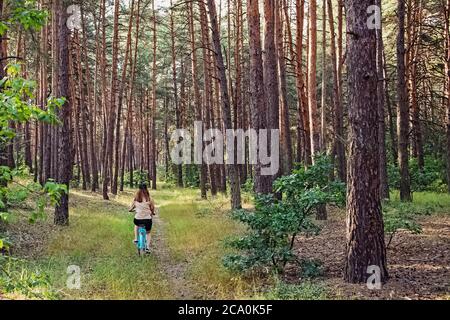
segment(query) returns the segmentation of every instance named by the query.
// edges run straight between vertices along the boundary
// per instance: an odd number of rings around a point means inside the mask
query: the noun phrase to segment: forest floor
[[[70,227],[61,228],[52,226],[52,212],[48,213],[48,219],[31,225],[24,219],[19,218],[8,226],[10,236],[14,244],[14,255],[27,260],[27,271],[40,270],[49,276],[49,286],[55,298],[64,299],[275,299],[293,298],[298,299],[450,299],[450,197],[445,195],[418,194],[415,199],[415,206],[434,206],[433,214],[419,217],[419,221],[423,229],[421,234],[401,232],[395,237],[388,250],[390,281],[380,290],[369,290],[366,286],[345,284],[342,280],[342,267],[344,263],[345,228],[345,214],[343,210],[329,209],[329,220],[320,223],[323,231],[317,236],[298,238],[295,250],[300,258],[319,260],[324,274],[312,280],[302,279],[292,268],[287,271],[285,279],[293,289],[269,279],[242,277],[229,273],[222,267],[221,259],[225,252],[223,240],[242,231],[242,226],[232,221],[227,214],[228,200],[222,196],[209,202],[199,199],[197,190],[171,188],[162,184],[160,190],[151,192],[159,208],[160,215],[155,219],[151,255],[139,258],[133,243],[133,215],[127,211],[133,196],[132,191],[126,191],[110,201],[103,201],[101,195],[72,189],[70,200]],[[66,283],[68,278],[67,267],[77,265],[81,272],[81,289],[68,289]],[[24,298],[12,295],[7,298]]]
[[[301,258],[321,261],[323,273],[323,283],[331,293],[329,298],[338,299],[404,299],[408,300],[421,299],[450,299],[450,216],[449,195],[415,194],[414,206],[431,209],[433,213],[418,217],[418,221],[422,228],[422,233],[416,234],[406,231],[400,231],[393,239],[387,250],[388,269],[390,280],[379,290],[369,290],[366,285],[347,284],[342,279],[342,275],[345,256],[345,212],[341,210],[329,210],[329,219],[322,223],[322,230],[318,236],[298,238],[295,248],[296,254]],[[298,281],[298,275],[291,269],[287,274],[286,279]]]

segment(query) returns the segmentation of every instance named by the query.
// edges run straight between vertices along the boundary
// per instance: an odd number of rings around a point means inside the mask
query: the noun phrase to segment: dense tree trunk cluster
[[[173,182],[179,187],[199,187],[201,199],[230,191],[232,209],[242,208],[241,189],[252,181],[255,194],[273,194],[273,182],[282,175],[289,175],[296,166],[310,167],[321,153],[328,155],[334,165],[330,180],[347,182],[347,241],[345,278],[351,282],[366,281],[368,266],[375,265],[380,268],[382,282],[388,278],[380,200],[389,198],[391,189],[399,188],[402,201],[412,201],[412,163],[423,175],[429,157],[446,160],[447,177],[443,177],[444,182],[450,181],[450,1],[391,0],[388,7],[383,1],[280,0],[172,1],[161,6],[156,0],[102,1],[85,1],[73,17],[66,10],[71,3],[65,0],[40,1],[36,8],[49,11],[47,24],[34,34],[20,27],[0,36],[0,78],[6,77],[5,68],[8,63],[24,61],[23,77],[37,80],[35,103],[45,111],[49,97],[65,97],[65,104],[57,111],[61,122],[58,126],[40,122],[8,123],[17,135],[8,143],[0,143],[0,165],[10,167],[25,165],[30,168],[35,180],[44,185],[48,180],[102,194],[105,200],[128,188],[146,181],[155,190],[159,181]],[[263,174],[268,165],[258,156],[264,151],[259,144],[255,158],[247,148],[241,162],[232,164],[206,163],[203,159],[207,141],[196,144],[201,163],[171,164],[171,133],[176,129],[186,129],[194,133],[194,123],[200,123],[202,131],[217,129],[225,134],[226,130],[279,130],[280,138],[278,159],[281,169],[270,175]],[[68,194],[64,194],[55,211],[55,224],[68,225]],[[384,10],[380,28],[370,28],[368,8],[374,4]],[[0,0],[0,15],[6,22],[12,3]],[[327,210],[323,205],[317,213],[317,219],[327,219]],[[74,18],[76,29],[68,29],[67,20]],[[273,136],[270,132],[267,144],[269,150]]]

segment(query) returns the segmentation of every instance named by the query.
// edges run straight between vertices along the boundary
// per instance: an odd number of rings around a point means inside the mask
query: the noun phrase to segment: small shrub
[[[248,226],[248,232],[242,237],[230,239],[226,242],[228,246],[238,251],[238,254],[230,254],[224,257],[224,265],[231,270],[241,272],[272,269],[277,272],[283,272],[287,263],[297,260],[292,250],[298,234],[317,234],[319,230],[313,221],[313,215],[318,207],[327,204],[343,205],[345,197],[345,189],[343,184],[339,182],[330,182],[329,179],[332,166],[326,157],[317,158],[316,164],[306,169],[302,167],[289,176],[283,177],[275,182],[275,192],[282,194],[282,200],[278,200],[272,195],[255,195],[255,211],[241,210],[236,211],[232,214],[232,218]]]
[[[254,183],[253,179],[248,178],[245,182],[241,187],[241,191],[243,192],[252,193],[254,192]]]
[[[7,256],[0,256],[0,292],[7,294],[17,294],[25,296],[26,298],[37,299],[56,299],[57,297],[56,293],[50,289],[49,276],[37,270],[32,271],[27,268],[24,261]]]
[[[315,278],[323,275],[323,269],[322,264],[320,261],[312,259],[304,259],[299,262],[302,277],[307,278]]]
[[[446,175],[445,170],[445,164],[443,160],[432,156],[426,156],[423,169],[421,171],[419,168],[417,159],[415,158],[410,159],[409,164],[409,169],[411,177],[411,188],[413,192],[427,191],[441,193],[447,192],[447,186],[443,179]],[[398,167],[397,167],[391,163],[388,167],[389,186],[394,189],[399,189],[400,183],[400,175]]]
[[[416,220],[416,215],[421,214],[428,214],[430,213],[419,210],[416,210],[412,204],[400,203],[394,206],[386,205],[383,209],[383,214],[385,233],[390,236],[387,245],[389,247],[394,237],[398,232],[400,230],[405,230],[409,231],[414,234],[419,234],[423,231],[420,225]]]
[[[308,281],[300,284],[287,284],[282,282],[278,282],[276,286],[271,290],[267,293],[266,298],[270,300],[327,300],[327,292],[325,286]]]

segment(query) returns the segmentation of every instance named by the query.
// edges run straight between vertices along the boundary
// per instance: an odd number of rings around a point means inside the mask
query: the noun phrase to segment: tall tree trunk
[[[307,164],[311,163],[311,147],[309,135],[310,135],[309,120],[309,113],[308,100],[306,92],[305,80],[303,72],[303,38],[304,16],[304,10],[305,0],[296,0],[296,22],[297,26],[296,41],[296,57],[295,61],[296,75],[296,85],[298,100],[297,136],[297,156],[296,158],[297,162],[304,162]]]
[[[116,123],[116,114],[118,87],[117,75],[118,71],[118,55],[119,29],[118,31],[119,23],[119,18],[120,0],[115,0],[114,5],[114,20],[113,31],[112,48],[113,46],[112,59],[111,86],[110,91],[110,101],[108,111],[109,117],[107,123],[106,148],[106,152],[104,160],[104,173],[103,188],[102,188],[104,200],[109,200],[108,189],[113,171],[113,160],[114,138],[114,131]]]
[[[386,55],[383,49],[383,77],[385,80],[385,100],[388,114],[389,132],[391,143],[391,152],[393,157],[393,161],[395,165],[397,165],[398,155],[398,144],[397,133],[395,128],[394,113],[389,92],[389,87],[387,70]]]
[[[62,195],[60,200],[55,209],[54,221],[56,225],[68,225],[69,221],[69,195],[68,191],[72,173],[71,136],[70,120],[71,116],[71,107],[72,103],[69,91],[69,31],[66,25],[68,15],[66,9],[66,5],[65,1],[55,0],[57,3],[56,7],[57,11],[53,13],[58,16],[58,25],[59,25],[57,38],[58,38],[59,57],[58,74],[58,91],[59,95],[67,99],[59,111],[59,118],[62,123],[58,128],[58,173],[57,182],[67,186],[67,192]]]
[[[180,112],[180,108],[178,96],[177,68],[176,41],[175,34],[174,17],[174,13],[173,2],[174,1],[170,0],[170,25],[171,43],[172,65],[172,74],[173,86],[175,109],[176,125],[177,129],[181,129]],[[180,164],[176,166],[176,171],[177,183],[178,187],[183,187],[183,166],[184,165]]]
[[[107,53],[106,34],[106,27],[107,23],[106,16],[106,0],[103,0],[101,7],[101,31],[102,35],[101,40],[100,66],[101,80],[101,97],[102,129],[102,144],[101,157],[100,161],[101,165],[100,167],[102,176],[102,183],[105,184],[106,175],[105,160],[107,152],[107,122],[108,116],[107,107],[108,103],[107,90],[107,64],[106,57]],[[107,182],[106,184],[106,190],[107,192]],[[107,195],[106,191],[106,198],[108,198]],[[105,193],[102,188],[102,192]]]
[[[321,127],[320,125],[321,133],[321,139],[320,143],[322,147],[326,152],[327,148],[328,138],[327,127],[326,110],[327,88],[327,83],[326,79],[327,67],[326,63],[327,53],[326,40],[327,42],[327,26],[326,22],[327,16],[327,4],[325,0],[322,3],[322,58],[321,91]]]
[[[48,60],[48,30],[49,26],[45,25],[42,29],[40,35],[41,35],[40,42],[41,42],[40,49],[45,55],[39,57],[39,101],[41,109],[45,109],[46,102],[48,91],[48,70],[47,66]],[[48,127],[46,124],[40,123],[36,125],[39,127],[39,184],[44,185],[47,180],[47,172],[45,168],[46,164],[45,161],[47,129]]]
[[[30,169],[30,173],[33,173],[33,165],[31,147],[31,143],[30,122],[28,121],[23,124],[23,144],[24,162],[26,166]],[[27,48],[26,45],[26,37],[22,36],[22,32],[20,32],[20,37],[18,41],[18,49],[17,56],[26,59]],[[24,66],[24,78],[27,79],[28,77],[27,73],[26,66]]]
[[[292,144],[290,128],[288,93],[285,56],[284,43],[283,1],[284,0],[276,0],[278,3],[276,13],[276,36],[278,55],[278,68],[280,95],[280,112],[279,114],[280,120],[279,124],[280,132],[281,151],[280,158],[282,166],[282,170],[279,174],[290,174],[293,165],[292,160]]]
[[[210,21],[212,32],[212,40],[219,79],[222,96],[222,110],[225,129],[232,129],[232,126],[230,102],[228,94],[227,80],[220,41],[220,35],[218,27],[216,8],[214,0],[208,0],[207,2],[209,11]],[[231,189],[231,205],[232,209],[241,209],[241,199],[240,188],[239,173],[235,164],[228,164],[227,166]]]
[[[248,24],[249,36],[250,62],[250,93],[251,127],[257,131],[267,129],[267,119],[265,115],[266,105],[263,70],[262,47],[261,42],[260,19],[258,0],[247,0],[247,7]],[[266,194],[271,192],[271,182],[267,176],[261,175],[261,164],[258,156],[258,160],[254,167],[255,172],[254,177],[254,182],[255,192],[258,194]]]
[[[380,281],[385,282],[388,278],[386,263],[386,252],[384,240],[384,230],[379,192],[379,154],[378,131],[377,84],[376,43],[376,32],[366,27],[367,9],[374,2],[370,0],[346,0],[348,38],[347,39],[347,64],[348,68],[350,145],[347,199],[347,232],[346,263],[344,273],[344,280],[353,283],[366,282],[368,277],[368,267],[375,266],[379,268]]]
[[[316,0],[311,0],[309,4],[309,34],[308,57],[308,100],[310,123],[311,158],[313,164],[315,158],[322,150],[320,134],[320,128],[319,124],[320,118],[317,106],[317,63],[316,65],[317,57],[317,5]],[[316,219],[321,220],[326,220],[327,216],[326,205],[322,205],[317,208]]]
[[[157,189],[157,171],[156,164],[157,158],[156,131],[156,119],[157,97],[156,92],[157,82],[157,56],[156,58],[157,50],[157,26],[156,19],[155,0],[152,1],[153,29],[153,54],[152,77],[152,98],[151,121],[151,151],[152,155],[151,159],[150,168],[152,185],[152,189],[155,190]]]
[[[397,73],[398,117],[398,158],[400,170],[400,197],[402,201],[411,201],[412,199],[410,183],[410,178],[408,160],[409,157],[408,152],[409,114],[408,100],[406,82],[405,51],[405,0],[398,0],[398,5],[397,9],[398,21],[397,54]]]
[[[5,64],[7,55],[6,34],[0,37],[0,79],[2,79],[6,76],[5,69]],[[8,166],[6,155],[6,145],[0,142],[0,166]],[[0,0],[0,17],[3,21],[4,8],[4,4],[3,0]],[[0,187],[4,187],[7,185],[7,181],[1,177],[0,180]],[[0,199],[4,203],[6,203],[6,198],[5,200],[3,193]],[[7,209],[3,206],[0,207],[0,212],[5,211]],[[2,130],[5,128],[0,128]],[[1,86],[0,89],[1,91]]]
[[[78,79],[77,83],[78,87],[78,102],[76,111],[77,127],[78,139],[79,139],[81,166],[83,177],[82,189],[87,191],[87,188],[91,183],[89,166],[88,151],[87,149],[88,145],[87,137],[86,116],[86,109],[85,105],[87,102],[85,94],[84,85],[84,78],[82,66],[81,49],[81,41],[79,35],[78,30],[75,30],[74,35],[74,40],[76,46],[75,53],[75,63],[76,71]]]
[[[420,108],[418,99],[417,78],[417,68],[419,61],[421,42],[422,5],[421,1],[414,0],[414,5],[412,5],[412,1],[409,2],[409,21],[407,23],[409,32],[408,47],[408,55],[409,57],[407,66],[408,70],[408,84],[410,97],[412,133],[412,155],[417,158],[419,170],[423,170],[424,164],[424,156],[422,131],[420,119]]]
[[[314,163],[314,157],[321,151],[320,140],[320,129],[319,124],[320,118],[317,107],[317,66],[316,62],[317,58],[317,7],[316,0],[310,0],[309,5],[309,35],[308,58],[308,101],[310,121],[310,134],[311,144],[312,160]]]
[[[445,67],[447,84],[446,88],[447,110],[447,121],[446,126],[447,126],[446,130],[447,136],[447,179],[448,191],[450,194],[450,0],[447,0],[446,8],[444,8],[445,16],[445,29],[444,34],[447,41],[446,46],[447,52],[446,69]]]
[[[277,0],[264,0],[264,9],[265,25],[264,32],[265,36],[264,43],[264,48],[265,58],[263,59],[264,75],[264,90],[266,102],[266,108],[268,136],[269,138],[267,143],[270,147],[272,138],[269,130],[279,129],[280,110],[279,99],[278,64],[278,58],[277,49],[275,41],[276,25]],[[270,190],[266,190],[270,193],[272,192],[272,182],[278,177],[279,172],[273,176],[270,186]]]
[[[334,138],[333,155],[336,155],[337,161],[337,168],[338,176],[341,181],[346,181],[345,148],[343,142],[344,138],[343,133],[343,114],[339,80],[339,60],[337,54],[335,29],[333,11],[331,0],[327,0],[329,20],[331,48],[331,53],[333,76],[333,95],[334,119]]]
[[[214,128],[211,114],[213,98],[212,97],[212,85],[211,87],[212,79],[211,71],[210,40],[208,30],[208,22],[206,8],[204,2],[199,2],[200,15],[200,19],[202,39],[203,70],[204,76],[204,99],[203,109],[204,115],[203,119],[205,122],[205,129],[209,129]],[[211,192],[214,197],[217,193],[216,169],[218,167],[214,164],[208,164]],[[240,88],[238,72],[236,76],[236,91]],[[240,98],[234,99],[238,105]],[[241,94],[237,94],[238,97]]]
[[[122,69],[121,82],[118,93],[117,116],[115,127],[116,135],[115,134],[114,161],[114,170],[111,191],[112,194],[117,195],[118,187],[118,181],[120,161],[119,162],[120,136],[120,132],[122,116],[122,105],[126,82],[127,78],[127,74],[129,57],[131,49],[131,40],[133,24],[134,17],[135,1],[131,0],[130,14],[128,26],[128,30],[126,46],[124,59],[124,63]],[[138,20],[139,16],[135,19]],[[139,15],[139,12],[136,14]]]
[[[88,92],[88,105],[87,109],[88,113],[87,119],[89,127],[89,156],[91,167],[92,172],[92,176],[91,191],[96,192],[98,188],[99,184],[98,168],[96,152],[97,152],[95,135],[96,135],[95,125],[96,119],[96,110],[97,92],[96,88],[97,78],[97,68],[98,64],[96,60],[95,80],[94,89],[92,89],[91,82],[91,75],[87,44],[87,37],[84,11],[82,9],[81,14],[82,23],[83,43],[83,56],[84,64],[86,71],[86,85]],[[98,45],[96,45],[96,59],[98,56]],[[96,32],[96,37],[98,37],[98,32]]]
[[[191,64],[192,62],[191,70],[193,86],[194,93],[195,109],[195,119],[198,123],[203,121],[202,112],[202,101],[200,92],[198,84],[197,65],[196,43],[195,38],[194,13],[193,6],[191,2],[189,5],[189,25],[191,45]],[[200,153],[197,155],[202,157],[197,160],[202,162],[198,166],[200,173],[200,184],[201,198],[206,200],[207,196],[206,184],[207,182],[207,166],[203,160],[203,156],[202,152],[203,148],[203,143],[201,144],[202,150],[195,150],[194,153]],[[205,130],[204,126],[202,124],[202,130]]]
[[[377,63],[378,85],[377,90],[379,126],[378,131],[379,150],[380,160],[379,166],[380,170],[380,195],[381,199],[390,199],[387,169],[386,142],[385,109],[385,101],[386,81],[384,73],[384,50],[382,26],[380,26],[380,29],[377,29]],[[382,5],[381,0],[377,0],[377,5],[381,8]]]

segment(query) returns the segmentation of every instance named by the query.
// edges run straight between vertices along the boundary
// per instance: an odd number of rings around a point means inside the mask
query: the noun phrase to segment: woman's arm
[[[153,216],[156,215],[155,206],[155,205],[152,199],[151,199],[149,203],[150,209],[151,211]]]
[[[133,212],[135,208],[135,203],[134,200],[129,210],[129,212]]]

